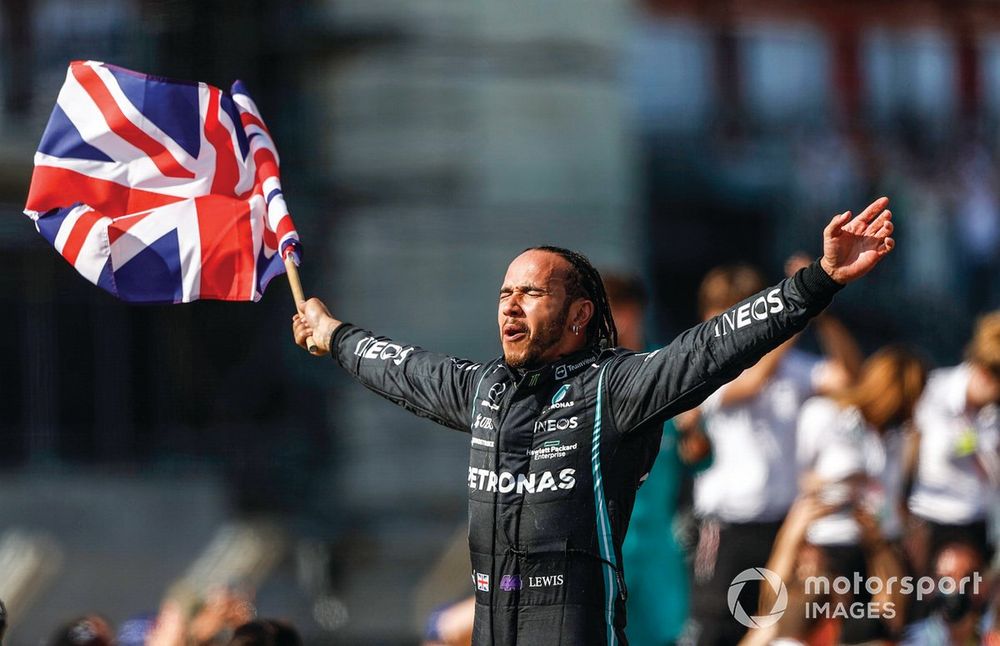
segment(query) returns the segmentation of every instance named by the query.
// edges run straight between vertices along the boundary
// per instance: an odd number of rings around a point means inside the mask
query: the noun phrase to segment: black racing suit
[[[516,371],[500,358],[480,364],[396,343],[346,323],[334,332],[330,346],[337,361],[369,389],[421,416],[471,435],[468,481],[471,584],[476,596],[474,644],[558,645],[625,644],[625,591],[621,552],[637,489],[655,460],[665,419],[700,404],[708,395],[797,332],[829,303],[839,286],[815,262],[791,278],[748,299],[718,317],[686,331],[666,347],[647,353],[592,347],[534,370]]]

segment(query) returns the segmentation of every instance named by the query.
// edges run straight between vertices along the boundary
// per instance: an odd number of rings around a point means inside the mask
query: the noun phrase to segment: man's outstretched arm
[[[879,198],[854,219],[849,212],[835,216],[823,232],[823,257],[779,284],[748,298],[722,314],[683,333],[669,345],[652,353],[628,356],[610,368],[607,376],[608,394],[618,430],[627,432],[652,420],[669,417],[698,405],[710,394],[799,331],[831,302],[834,294],[844,285],[865,275],[894,248],[893,226],[887,198]]]
[[[320,300],[313,298],[299,304],[298,312],[292,319],[293,336],[297,345],[307,350],[307,339],[311,336],[316,347],[312,354],[319,356],[329,353],[356,379],[369,389],[416,414],[457,430],[469,431],[471,403],[475,382],[481,366],[472,362],[429,352],[414,346],[404,345],[335,319]]]

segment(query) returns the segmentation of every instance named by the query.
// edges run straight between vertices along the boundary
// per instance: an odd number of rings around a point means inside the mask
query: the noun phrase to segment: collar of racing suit
[[[600,353],[600,349],[595,346],[589,346],[574,353],[561,357],[555,361],[532,369],[516,369],[504,362],[504,367],[511,379],[517,386],[519,390],[539,388],[554,380],[562,381],[575,375],[596,361]]]

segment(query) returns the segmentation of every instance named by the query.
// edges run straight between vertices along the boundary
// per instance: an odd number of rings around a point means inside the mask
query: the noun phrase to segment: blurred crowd
[[[821,315],[810,328],[823,354],[816,356],[799,349],[799,338],[787,342],[676,422],[681,427],[701,428],[711,442],[711,465],[693,477],[692,510],[698,528],[691,552],[691,612],[682,630],[669,638],[696,644],[845,643],[969,644],[995,638],[988,581],[995,540],[990,523],[1000,476],[998,449],[1000,386],[1000,311],[980,317],[961,363],[929,371],[922,352],[896,345],[881,347],[864,360],[848,329],[829,314]],[[701,312],[706,320],[764,287],[764,277],[748,266],[713,269],[703,282],[700,294]],[[722,603],[743,571],[763,566],[777,575],[787,590],[787,606],[778,607],[775,586],[769,581],[745,588],[738,605],[762,616],[779,612],[777,621],[747,634],[734,603]],[[908,578],[953,576],[956,581],[976,573],[983,579],[958,591],[939,585],[919,599],[899,583]],[[809,579],[863,581],[844,590],[810,590]],[[792,260],[789,272],[802,260]]]
[[[1000,310],[979,317],[963,355],[944,368],[930,369],[922,350],[889,343],[865,357],[850,330],[830,312],[819,316],[806,331],[782,345],[696,408],[666,423],[658,459],[640,489],[622,552],[628,593],[627,633],[633,646],[687,644],[722,646],[870,644],[944,645],[1000,644],[1000,586],[992,586],[996,536],[992,523],[1000,477]],[[735,315],[732,306],[765,288],[765,277],[749,264],[717,267],[704,276],[698,295],[702,320]],[[643,330],[645,295],[641,281],[625,275],[604,277],[622,346],[643,351],[649,342]],[[473,603],[469,599],[440,608],[429,620],[426,645],[469,644]],[[784,267],[789,276],[809,262],[807,257],[793,256]]]
[[[73,618],[54,630],[47,646],[301,646],[303,641],[294,627],[284,621],[256,618],[256,610],[250,596],[245,593],[230,589],[219,589],[206,594],[191,607],[175,600],[166,600],[158,613],[141,614],[126,620],[116,627],[102,614],[92,613]],[[0,601],[0,643],[2,643],[7,622],[6,610]]]
[[[1000,297],[1000,198],[996,180],[999,163],[985,133],[975,133],[966,137],[949,137],[940,142],[926,127],[897,125],[893,136],[854,135],[833,129],[798,138],[793,145],[793,182],[807,212],[824,213],[837,196],[864,194],[876,183],[884,193],[893,195],[894,209],[907,229],[907,242],[898,271],[905,290],[923,289],[929,299],[945,296],[955,299],[970,312]]]

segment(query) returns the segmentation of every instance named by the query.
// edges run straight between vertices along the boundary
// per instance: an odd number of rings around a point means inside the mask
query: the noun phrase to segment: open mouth
[[[514,324],[507,324],[503,326],[502,332],[503,340],[506,342],[517,342],[527,338],[527,330],[525,327]]]

